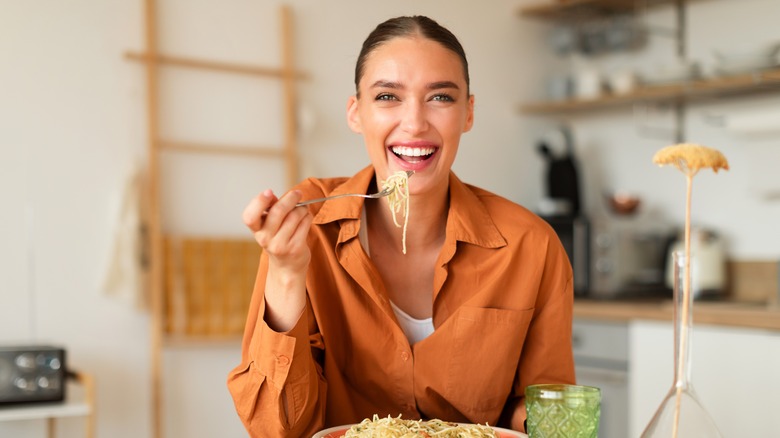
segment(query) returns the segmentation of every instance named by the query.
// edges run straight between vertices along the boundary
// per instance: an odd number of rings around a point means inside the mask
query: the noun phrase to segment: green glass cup
[[[529,438],[597,438],[599,429],[601,398],[600,388],[588,386],[561,384],[540,384],[528,386],[525,391],[527,419],[527,431]]]

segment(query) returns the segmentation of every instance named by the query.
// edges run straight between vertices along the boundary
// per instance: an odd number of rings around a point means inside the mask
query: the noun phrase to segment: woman
[[[373,417],[431,418],[525,429],[524,387],[533,383],[575,381],[571,346],[572,272],[565,253],[551,227],[521,206],[462,182],[451,171],[462,134],[472,128],[474,112],[466,56],[456,37],[428,17],[393,18],[379,25],[364,42],[355,72],[356,94],[347,101],[347,121],[352,130],[363,135],[372,165],[350,178],[308,179],[279,199],[268,189],[250,202],[242,217],[263,250],[244,336],[241,363],[227,379],[239,416],[252,436],[309,436],[321,429]],[[343,193],[374,193],[394,172],[414,170],[408,181],[410,200],[406,254],[402,250],[402,229],[396,226],[386,198],[371,200],[352,197],[296,208],[299,200]]]

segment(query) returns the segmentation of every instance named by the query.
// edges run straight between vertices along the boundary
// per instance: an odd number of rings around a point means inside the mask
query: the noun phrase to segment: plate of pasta
[[[527,435],[516,431],[480,424],[469,424],[448,422],[436,419],[428,420],[404,420],[399,417],[390,417],[380,418],[375,415],[372,419],[364,419],[361,423],[332,427],[319,432],[311,438],[431,438],[435,437],[439,438],[527,438]]]

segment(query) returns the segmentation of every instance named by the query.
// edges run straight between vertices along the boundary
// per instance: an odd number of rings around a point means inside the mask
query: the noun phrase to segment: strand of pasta
[[[394,223],[397,227],[401,227],[397,219],[397,214],[401,212],[404,219],[402,237],[403,254],[406,254],[406,240],[409,210],[408,175],[405,171],[398,171],[386,179],[382,184],[382,189],[392,189],[391,193],[388,197],[389,206],[392,213]]]

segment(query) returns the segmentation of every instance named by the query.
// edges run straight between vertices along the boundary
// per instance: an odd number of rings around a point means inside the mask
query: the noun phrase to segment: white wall
[[[128,170],[145,154],[144,74],[140,66],[123,58],[124,51],[143,48],[143,1],[104,0],[38,1],[2,0],[0,19],[0,146],[0,219],[0,342],[54,342],[67,346],[72,366],[95,374],[98,387],[98,437],[149,437],[151,428],[149,374],[149,317],[127,297],[108,296],[101,290],[100,281],[111,240],[112,221]],[[543,76],[557,63],[545,46],[546,25],[517,17],[515,7],[527,1],[406,0],[389,2],[293,0],[297,65],[313,77],[299,87],[300,104],[315,117],[313,126],[301,133],[302,175],[326,176],[352,174],[368,162],[360,140],[344,123],[345,102],[353,90],[352,73],[361,41],[378,22],[395,14],[429,14],[458,34],[469,56],[477,111],[475,128],[464,137],[455,168],[462,178],[534,208],[541,195],[541,160],[532,149],[537,138],[553,126],[552,120],[519,115],[517,104],[539,97]],[[741,98],[732,103],[692,108],[688,131],[702,142],[724,149],[734,169],[723,175],[697,177],[697,217],[728,235],[735,255],[745,257],[778,257],[780,236],[774,229],[780,203],[755,196],[768,176],[755,170],[780,157],[777,137],[749,141],[703,124],[696,113],[725,111],[753,102]],[[238,82],[181,73],[165,73],[161,79],[167,85],[162,117],[167,135],[181,139],[214,139],[250,143],[272,143],[280,137],[277,92],[270,84],[257,84],[269,97]],[[274,65],[278,57],[277,1],[208,1],[160,0],[162,47],[177,54]],[[239,217],[245,199],[267,186],[284,190],[277,166],[242,160],[167,157],[167,175],[179,175],[182,160],[194,176],[167,182],[176,189],[164,192],[167,231],[243,235]],[[671,218],[680,219],[680,179],[649,164],[653,152],[668,141],[639,139],[629,118],[616,111],[573,119],[580,153],[587,156],[588,207],[596,213],[596,194],[604,185],[638,190],[647,200],[649,210],[665,210]],[[169,436],[242,436],[223,381],[238,357],[238,346],[229,344],[197,349],[171,349],[166,352],[166,429]],[[720,25],[726,20],[736,36],[758,40],[780,38],[769,17],[780,14],[780,5],[774,0],[731,1],[712,0],[692,6],[691,50],[705,53],[714,43],[734,40]],[[0,425],[0,435],[42,437],[40,424]],[[747,3],[759,12],[734,22],[726,19],[748,9]],[[77,436],[79,424],[66,422],[67,436]],[[200,88],[196,94],[182,88],[189,84]],[[767,104],[777,106],[776,95]]]
[[[0,143],[2,147],[0,253],[0,343],[51,342],[67,346],[71,366],[94,374],[97,381],[97,436],[114,438],[151,436],[149,318],[129,296],[108,296],[100,288],[116,212],[128,174],[145,153],[145,81],[142,67],[123,58],[124,51],[143,49],[143,2],[118,0],[24,1],[3,0],[0,18]],[[293,0],[297,65],[313,77],[299,88],[300,104],[314,116],[314,126],[302,133],[303,175],[350,175],[368,163],[360,137],[348,130],[344,121],[345,100],[353,90],[353,66],[363,38],[379,22],[394,15],[421,13],[432,15],[460,36],[472,63],[473,90],[477,95],[477,126],[465,138],[456,167],[463,178],[519,200],[538,197],[537,168],[524,151],[540,128],[517,115],[516,106],[535,86],[542,73],[534,54],[543,54],[538,24],[520,22],[514,14],[517,1],[494,1],[489,5],[468,1],[329,2]],[[180,71],[161,74],[163,134],[176,139],[271,144],[281,138],[278,86],[239,78],[231,82],[209,74],[190,74]],[[165,157],[167,190],[163,192],[166,230],[179,233],[245,235],[239,217],[246,199],[265,187],[284,190],[279,166],[246,160],[189,156]],[[160,7],[162,49],[183,55],[278,66],[278,2],[163,0]],[[224,385],[227,372],[239,360],[238,344],[169,348],[165,355],[165,429],[168,436],[208,437],[244,435]],[[45,429],[39,421],[0,425],[0,436],[42,437]],[[62,436],[79,436],[81,422],[63,421]]]
[[[97,379],[99,408],[98,429],[100,436],[138,436],[133,430],[145,434],[149,426],[149,326],[147,314],[134,308],[131,303],[105,296],[98,288],[100,268],[109,237],[109,207],[119,187],[121,172],[131,158],[137,155],[143,140],[142,115],[132,103],[144,88],[121,58],[121,50],[141,37],[140,6],[132,2],[112,1],[29,2],[4,0],[0,9],[0,124],[0,143],[2,150],[2,202],[0,208],[0,294],[3,298],[0,313],[0,342],[50,342],[67,346],[72,367],[93,373]],[[1,436],[33,436],[40,425],[2,425]],[[78,428],[80,423],[65,422],[66,427]]]

